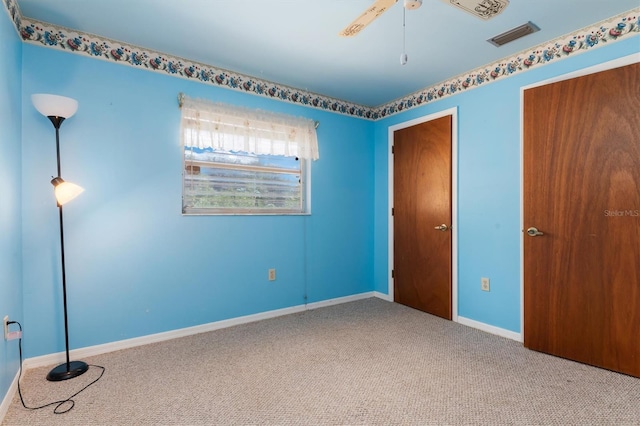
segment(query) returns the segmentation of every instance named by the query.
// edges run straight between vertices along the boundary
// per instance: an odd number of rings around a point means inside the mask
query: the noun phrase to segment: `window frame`
[[[311,215],[311,161],[304,158],[298,158],[300,166],[300,186],[301,206],[300,210],[296,209],[270,209],[252,208],[222,207],[188,207],[185,202],[187,187],[187,167],[198,162],[200,167],[207,163],[218,165],[218,168],[234,169],[239,170],[253,170],[273,171],[277,172],[274,167],[249,165],[244,167],[227,164],[220,162],[209,162],[200,160],[192,161],[187,158],[187,147],[182,145],[182,214],[186,216],[205,216],[226,215],[251,216],[249,215],[262,216],[288,216]],[[268,156],[268,154],[253,154],[259,157]]]
[[[311,215],[311,161],[319,159],[317,132],[318,122],[306,117],[298,117],[271,111],[261,110],[191,98],[179,92],[178,102],[181,109],[182,187],[181,201],[182,215]],[[218,201],[227,204],[240,204],[240,207],[216,205],[201,207],[201,201],[206,199],[210,190],[212,194],[220,194]],[[299,188],[300,203],[290,203],[299,199],[292,190]],[[291,161],[281,162],[288,158],[295,158],[296,168]],[[261,207],[251,207],[254,198]],[[194,160],[200,164],[196,173]],[[237,176],[227,170],[238,170]],[[290,177],[280,177],[278,173],[283,173]],[[205,178],[198,176],[203,169]],[[247,198],[240,195],[246,190]],[[247,155],[244,159],[235,155]],[[298,178],[299,184],[290,176]],[[270,206],[282,205],[279,209]],[[189,173],[189,162],[193,166]],[[186,206],[188,200],[193,206]],[[257,164],[253,159],[257,156]],[[260,170],[266,174],[261,176]]]

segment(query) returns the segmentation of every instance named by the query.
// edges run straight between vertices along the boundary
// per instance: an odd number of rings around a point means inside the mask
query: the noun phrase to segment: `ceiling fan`
[[[509,0],[441,0],[447,3],[457,7],[482,19],[487,20],[492,18],[501,13],[509,3]],[[345,37],[351,37],[356,35],[363,29],[395,4],[399,0],[377,0],[370,6],[363,13],[340,32],[339,35]],[[404,8],[410,10],[419,8],[422,4],[422,0],[403,0]]]

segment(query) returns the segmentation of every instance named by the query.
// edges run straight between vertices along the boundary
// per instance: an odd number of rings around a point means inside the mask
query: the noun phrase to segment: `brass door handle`
[[[434,228],[435,230],[446,231],[449,229],[447,225],[446,224],[442,224],[442,225],[437,226]]]
[[[538,229],[534,227],[531,227],[527,229],[527,234],[532,237],[540,236],[544,235],[544,233],[539,231]]]

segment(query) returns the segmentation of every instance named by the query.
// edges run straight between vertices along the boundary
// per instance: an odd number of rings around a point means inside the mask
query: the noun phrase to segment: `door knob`
[[[447,231],[449,229],[447,225],[445,224],[441,224],[443,225],[436,226],[434,229],[442,231]]]
[[[540,236],[544,235],[544,233],[539,231],[538,229],[534,227],[531,227],[527,229],[527,234],[532,237]]]

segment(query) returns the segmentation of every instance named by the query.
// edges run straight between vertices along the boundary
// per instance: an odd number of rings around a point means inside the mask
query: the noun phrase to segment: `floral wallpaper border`
[[[381,106],[373,108],[372,117],[377,120],[409,109],[489,83],[508,76],[528,70],[535,66],[541,65],[568,57],[618,40],[627,35],[640,35],[640,8],[636,8],[623,14],[579,31],[574,34],[561,37],[553,41],[542,44],[529,51],[524,51],[514,56],[502,59],[494,64],[476,69],[430,87],[421,90]]]
[[[23,17],[16,0],[3,0],[6,9],[23,41],[134,67],[262,96],[301,105],[366,119],[376,120],[489,83],[549,62],[562,59],[572,55],[616,41],[626,36],[640,35],[640,8],[635,9],[535,48],[501,60],[491,65],[479,68],[377,107],[369,107],[336,99],[204,64],[126,44],[116,41]]]

